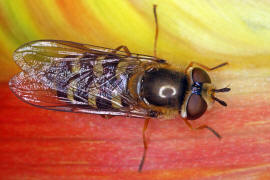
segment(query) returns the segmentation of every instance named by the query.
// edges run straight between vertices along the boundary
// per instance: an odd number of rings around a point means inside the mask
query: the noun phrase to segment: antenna
[[[215,89],[211,90],[217,93],[222,92],[228,92],[232,89],[225,87],[227,88],[217,89]]]
[[[217,93],[224,92],[229,92],[231,89],[227,87],[219,89],[212,89],[212,91]],[[211,97],[211,98],[219,103],[224,106],[227,106],[227,103],[224,101],[219,99],[212,94]]]
[[[213,95],[211,95],[212,99],[218,102],[219,103],[224,106],[227,106],[227,103],[224,101],[219,99]]]

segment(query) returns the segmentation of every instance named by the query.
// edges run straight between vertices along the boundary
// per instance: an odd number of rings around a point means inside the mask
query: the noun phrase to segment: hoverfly
[[[156,5],[153,6],[156,29],[154,45],[154,56],[131,53],[127,47],[123,46],[113,49],[66,41],[58,40],[40,40],[27,43],[18,48],[14,54],[14,59],[23,71],[16,75],[10,80],[9,85],[12,92],[23,101],[32,105],[50,110],[54,110],[83,113],[98,114],[104,116],[124,116],[142,118],[146,119],[143,129],[143,135],[144,151],[139,167],[139,171],[141,171],[145,160],[147,149],[147,144],[145,134],[150,118],[165,118],[180,114],[185,123],[192,129],[209,129],[217,138],[222,138],[216,131],[206,125],[193,128],[188,120],[195,120],[202,116],[209,106],[211,104],[216,101],[222,105],[227,106],[225,102],[215,97],[215,93],[222,92],[228,92],[231,88],[216,89],[212,83],[207,71],[211,71],[227,64],[223,63],[215,67],[211,68],[195,62],[191,62],[184,71],[168,63],[164,60],[156,57],[156,48],[158,36],[158,21],[156,13]]]

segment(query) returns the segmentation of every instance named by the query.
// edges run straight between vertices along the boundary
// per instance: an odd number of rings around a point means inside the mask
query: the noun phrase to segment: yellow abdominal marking
[[[99,94],[99,87],[100,85],[96,80],[91,86],[89,89],[88,96],[88,102],[89,106],[94,107],[92,108],[97,108],[96,102],[96,98]],[[100,79],[102,77],[103,73],[103,69],[102,62],[98,62],[104,60],[106,56],[99,56],[96,60],[94,65],[93,66],[93,72],[96,77],[94,78],[96,79]]]
[[[122,105],[121,98],[120,94],[119,96],[117,92],[115,89],[115,93],[112,93],[112,99],[111,100],[113,109],[114,108],[122,108],[123,106]]]
[[[96,59],[96,64],[94,64],[93,68],[93,72],[97,79],[98,79],[102,76],[103,72],[103,69],[102,62],[98,62],[104,60],[105,58],[105,56],[101,56]]]
[[[96,97],[97,97],[99,93],[99,89],[98,89],[97,85],[93,84],[93,85],[94,86],[89,88],[88,99],[88,103],[91,107],[96,108],[97,108],[96,103]]]
[[[122,101],[121,101],[122,99],[120,94],[119,96],[119,91],[123,91],[122,90],[115,88],[112,92],[112,97],[111,101],[112,103],[112,107],[118,109],[123,107],[122,105]],[[116,68],[116,75],[118,82],[119,80],[119,75],[124,72],[126,72],[126,70],[130,63],[125,60],[123,61],[120,60]],[[131,60],[130,62],[132,62]]]
[[[75,80],[71,82],[68,86],[67,97],[71,102],[75,104],[74,95],[75,90],[76,92],[77,86],[76,88],[77,81]]]
[[[78,81],[74,80],[68,85],[67,98],[74,104],[76,104],[76,101],[74,99],[74,93],[77,89],[77,82]],[[79,59],[75,61],[74,60],[71,68],[71,72],[74,74],[80,73],[79,72],[81,67],[80,66],[80,59],[82,56],[82,55],[77,58]]]
[[[79,72],[81,67],[80,66],[80,59],[79,59],[75,61],[74,60],[74,64],[72,64],[72,70],[71,68],[72,73],[76,73]]]

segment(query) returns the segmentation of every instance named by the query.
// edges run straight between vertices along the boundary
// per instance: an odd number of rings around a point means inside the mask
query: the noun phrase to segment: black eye
[[[208,74],[203,70],[199,68],[194,68],[192,71],[192,76],[193,82],[207,83],[211,83],[211,80]]]
[[[199,95],[195,94],[192,94],[189,98],[187,105],[186,112],[187,110],[187,119],[192,120],[194,120],[198,118],[202,115],[203,115],[207,108],[207,104],[203,98]]]

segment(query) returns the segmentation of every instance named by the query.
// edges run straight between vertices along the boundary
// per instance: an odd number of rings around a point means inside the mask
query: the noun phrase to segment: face
[[[198,118],[203,115],[207,108],[207,103],[204,98],[203,96],[205,89],[204,90],[204,85],[206,84],[210,85],[211,84],[211,80],[209,76],[205,71],[200,68],[193,68],[191,74],[191,94],[188,96],[187,101],[186,107],[187,119],[192,120],[194,120]]]
[[[215,89],[214,85],[211,82],[211,80],[207,72],[201,68],[195,67],[196,68],[191,68],[187,70],[188,81],[189,83],[190,88],[186,96],[183,104],[181,108],[181,115],[183,118],[187,118],[189,120],[193,120],[197,119],[202,116],[207,109],[209,104],[214,102],[216,101],[222,105],[227,107],[227,104],[223,101],[214,96],[216,94],[214,93],[222,92],[226,92],[230,91],[230,88]]]

